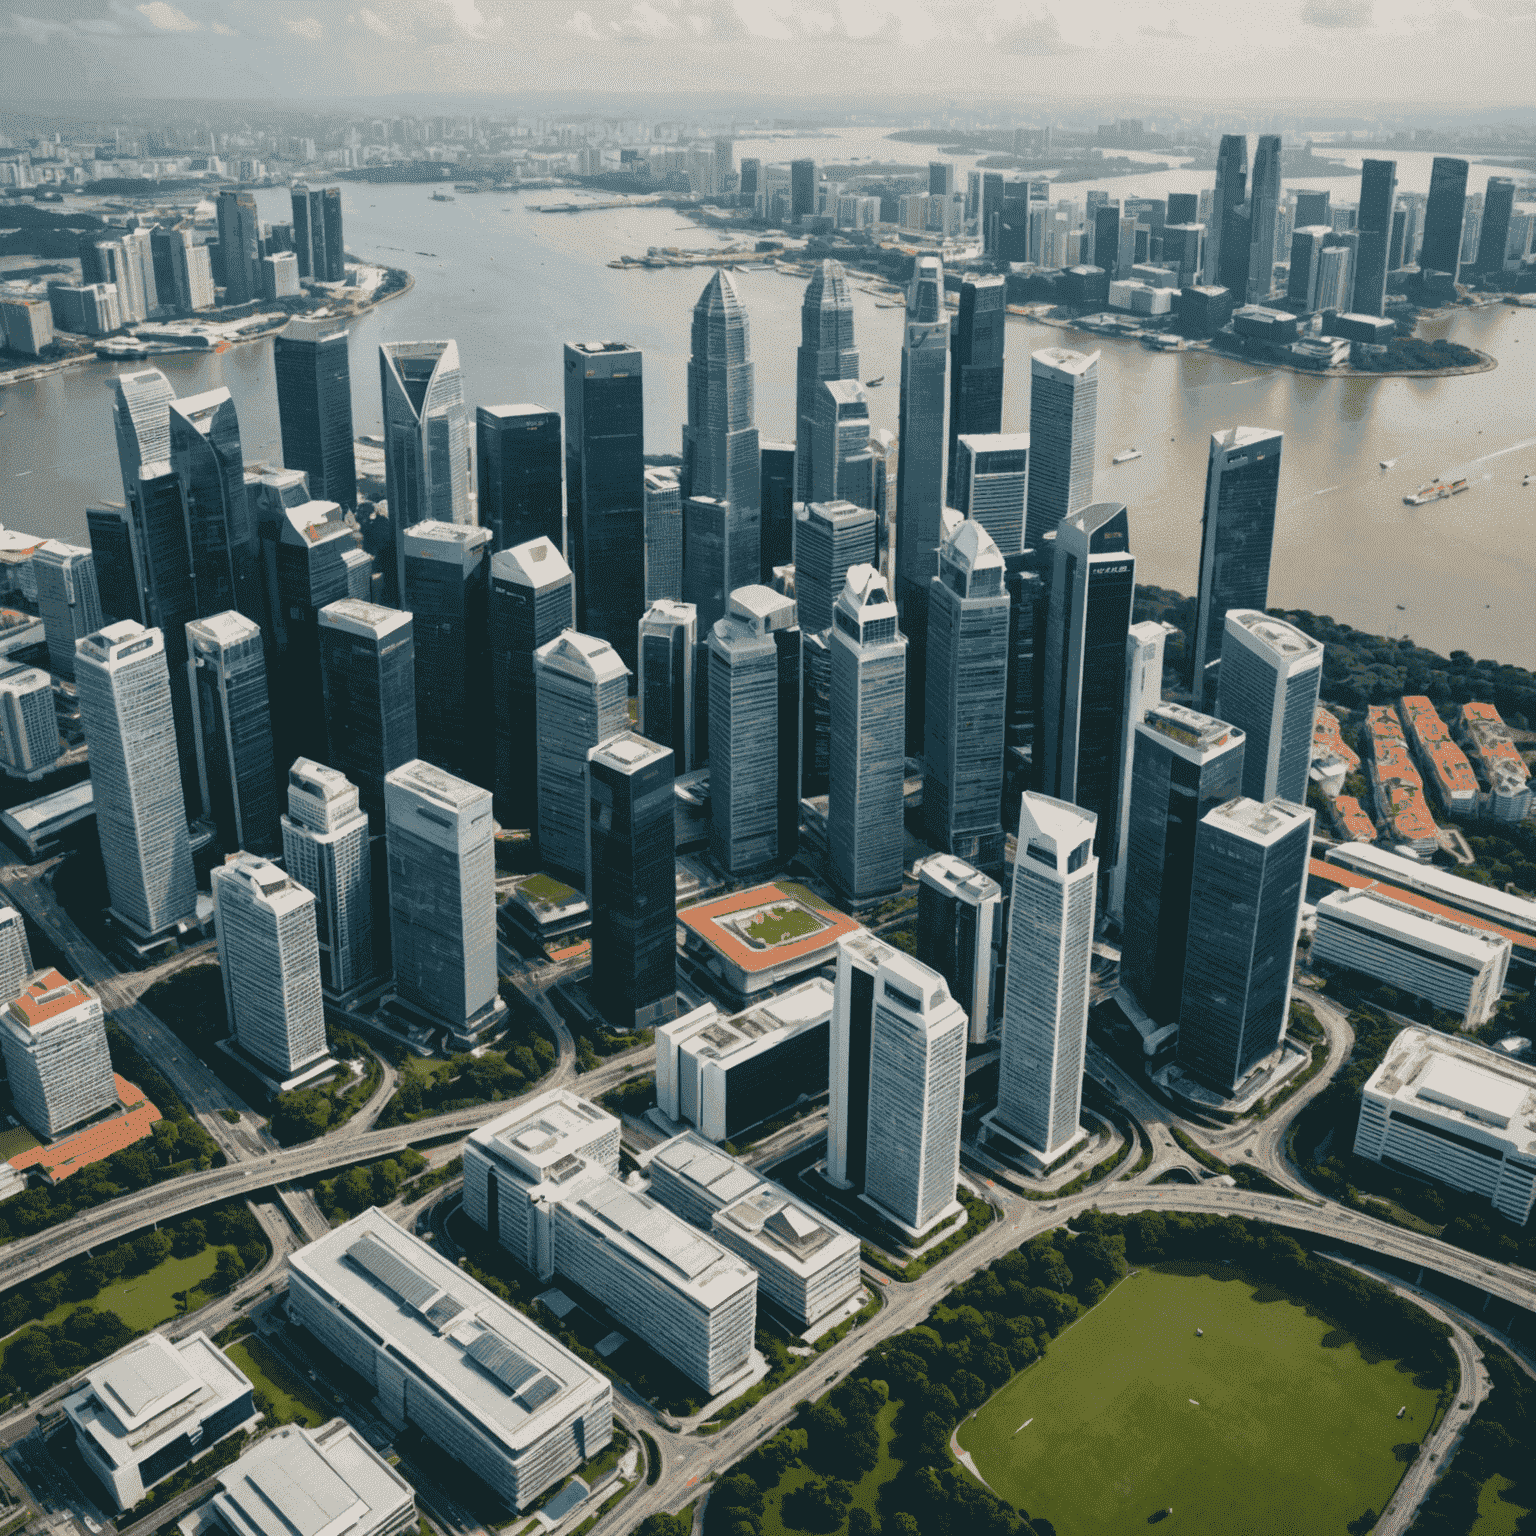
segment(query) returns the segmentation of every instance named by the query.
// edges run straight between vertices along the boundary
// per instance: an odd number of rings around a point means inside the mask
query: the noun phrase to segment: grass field
[[[1353,1344],[1295,1303],[1234,1276],[1219,1278],[1190,1266],[1169,1266],[1131,1276],[1051,1345],[1045,1359],[1017,1376],[960,1428],[959,1439],[992,1489],[1009,1502],[1052,1521],[1060,1536],[1126,1536],[1144,1531],[1153,1512],[1172,1505],[1181,1536],[1290,1536],[1297,1532],[1339,1532],[1368,1507],[1380,1512],[1400,1479],[1406,1447],[1429,1432],[1436,1398],[1394,1362],[1368,1363]]]
[[[226,1354],[251,1381],[270,1400],[273,1413],[278,1419],[315,1428],[327,1421],[330,1415],[324,1404],[276,1357],[265,1343],[253,1336],[228,1346]]]
[[[1482,1488],[1479,1499],[1477,1519],[1468,1536],[1514,1536],[1517,1523],[1528,1511],[1521,1505],[1506,1501],[1500,1495],[1513,1485],[1508,1478],[1496,1474]]]
[[[889,1448],[898,1405],[889,1402],[879,1413],[877,1421],[881,1438],[880,1458],[875,1467],[854,1484],[854,1507],[864,1508],[879,1522],[878,1500],[881,1488],[899,1473],[901,1463],[891,1457]],[[802,1536],[801,1528],[784,1523],[782,1508],[783,1500],[817,1475],[807,1467],[797,1466],[790,1469],[775,1487],[766,1494],[762,1526],[763,1536]]]
[[[200,1254],[184,1259],[170,1258],[145,1274],[120,1279],[105,1286],[89,1304],[103,1310],[115,1312],[129,1328],[147,1331],[178,1315],[179,1308],[172,1294],[184,1290],[195,1290],[214,1273],[219,1249],[210,1244]],[[45,1324],[59,1323],[78,1303],[67,1302],[60,1305],[40,1320]],[[189,1297],[189,1310],[195,1310],[207,1300],[199,1293]]]
[[[31,1150],[41,1144],[39,1139],[23,1124],[17,1125],[0,1131],[0,1161],[7,1161],[23,1152]]]
[[[770,909],[762,913],[748,926],[746,937],[768,948],[782,942],[812,935],[825,927],[825,923],[811,913],[795,906],[783,906]]]

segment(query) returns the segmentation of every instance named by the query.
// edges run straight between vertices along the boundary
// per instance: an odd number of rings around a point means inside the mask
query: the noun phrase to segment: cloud
[[[324,28],[316,17],[291,18],[283,17],[283,24],[290,33],[307,41],[318,42],[322,40]]]
[[[482,37],[500,29],[503,24],[502,18],[487,19],[480,9],[477,0],[436,0],[436,3],[444,7],[450,12],[453,23],[471,36]]]
[[[613,30],[621,35],[651,39],[660,38],[676,31],[676,23],[648,0],[635,0],[627,14],[620,20],[609,23]]]
[[[1301,20],[1307,25],[1327,29],[1356,29],[1369,27],[1373,21],[1374,0],[1306,0],[1301,12]]]
[[[69,31],[67,23],[29,17],[12,13],[10,30],[34,43],[43,44],[50,42],[59,34]]]
[[[597,27],[590,13],[584,10],[578,10],[572,14],[566,24],[566,29],[580,36],[593,40],[601,41],[605,36]]]
[[[137,6],[137,11],[156,28],[163,31],[200,31],[199,24],[166,0],[148,0]]]
[[[73,24],[77,29],[88,34],[105,36],[122,35],[124,29],[113,21],[103,18],[77,18]]]
[[[357,18],[367,30],[386,40],[394,40],[397,34],[385,20],[372,10],[366,7],[361,7],[356,14]]]
[[[1000,52],[1021,56],[1042,56],[1063,54],[1073,50],[1063,37],[1056,18],[1047,12],[1033,16],[1027,16],[1014,25],[1003,30],[996,40],[996,47]]]

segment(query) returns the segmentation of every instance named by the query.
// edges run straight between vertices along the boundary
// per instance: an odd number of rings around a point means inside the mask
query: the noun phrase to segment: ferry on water
[[[1112,465],[1118,465],[1139,459],[1143,456],[1139,448],[1132,447],[1115,454],[1112,458]]]
[[[1444,499],[1463,492],[1469,488],[1469,481],[1465,477],[1452,480],[1437,480],[1429,482],[1420,487],[1416,493],[1405,495],[1403,499],[1405,504],[1417,506]]]

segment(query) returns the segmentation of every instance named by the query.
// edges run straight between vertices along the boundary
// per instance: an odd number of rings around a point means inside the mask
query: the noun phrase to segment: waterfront
[[[1522,474],[1536,468],[1536,313],[1497,306],[1434,315],[1421,330],[1491,352],[1500,362],[1491,373],[1449,378],[1319,378],[1262,369],[1204,352],[1157,354],[1139,346],[1011,317],[1004,427],[1028,428],[1028,351],[1063,343],[1101,350],[1097,495],[1126,501],[1141,581],[1194,591],[1208,434],[1244,422],[1286,432],[1271,601],[1311,609],[1372,632],[1409,633],[1421,644],[1536,667],[1536,562],[1530,538],[1536,488],[1521,489]],[[562,340],[620,338],[645,350],[647,447],[677,452],[684,415],[690,307],[709,276],[704,270],[612,270],[609,259],[653,245],[711,246],[717,238],[667,207],[542,216],[526,209],[548,192],[460,194],[452,204],[431,202],[427,186],[342,183],[349,250],[409,270],[414,289],[353,322],[351,348],[355,430],[380,430],[377,345],[384,340],[456,336],[470,404],[530,400],[563,407]],[[0,394],[0,523],[84,542],[86,505],[121,496],[106,386],[125,364],[89,363]],[[759,425],[766,441],[792,438],[801,283],[771,270],[741,272],[736,279],[751,316]],[[180,394],[227,384],[238,405],[247,460],[279,457],[270,340],[212,355],[171,355],[160,364]],[[863,377],[887,379],[869,394],[874,425],[896,430],[902,314],[854,292]],[[1451,502],[1407,508],[1401,497],[1437,475],[1468,475],[1474,488]],[[1173,176],[1208,185],[1210,172],[1161,172],[1107,183],[1117,197],[1164,190]],[[883,159],[922,162],[927,151],[871,135],[843,139],[845,158],[881,146]],[[738,141],[737,154],[830,156],[820,141]],[[258,195],[264,218],[286,217],[286,192],[277,188]],[[1134,445],[1143,458],[1111,468],[1111,455]]]

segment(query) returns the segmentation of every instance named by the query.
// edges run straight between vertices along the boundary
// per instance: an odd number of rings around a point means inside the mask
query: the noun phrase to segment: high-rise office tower
[[[226,306],[246,303],[260,296],[257,280],[257,265],[260,253],[260,223],[255,197],[250,193],[231,189],[219,192],[217,200],[218,249],[223,271]]]
[[[695,669],[698,653],[696,609],[691,604],[662,600],[652,603],[640,621],[638,643],[639,674],[637,703],[640,735],[672,750],[674,775],[684,774],[696,766],[694,735],[695,701]]]
[[[969,1021],[969,1042],[977,1045],[987,1041],[993,1014],[998,952],[1000,948],[1001,892],[997,882],[961,859],[938,852],[918,862],[914,870],[919,879],[917,942],[917,959],[943,976],[953,996],[965,1010]]]
[[[715,623],[708,637],[709,677],[711,844],[715,857],[733,875],[789,859],[797,850],[800,794],[800,640],[795,601],[755,583],[732,591],[726,615]]]
[[[1300,927],[1314,823],[1313,811],[1280,798],[1263,803],[1240,797],[1209,810],[1200,823],[1196,834],[1188,941],[1178,1022],[1178,1063],[1197,1080],[1222,1095],[1232,1095],[1256,1066],[1279,1047],[1288,1021],[1294,959]]]
[[[1130,625],[1125,644],[1125,689],[1118,763],[1119,783],[1114,838],[1109,852],[1114,864],[1110,871],[1107,910],[1118,921],[1123,915],[1132,767],[1137,728],[1150,710],[1161,703],[1164,656],[1167,636],[1177,630],[1165,622],[1149,620]]]
[[[345,261],[340,194],[340,187],[310,188],[299,182],[291,190],[293,246],[298,261],[300,277],[320,282],[345,282]]]
[[[223,864],[214,866],[211,878],[218,953],[229,1025],[240,1047],[286,1084],[328,1060],[314,894],[272,863],[250,852],[237,852]]]
[[[929,183],[928,188],[930,195],[948,196],[955,191],[955,165],[948,161],[929,161],[928,166]]]
[[[870,1133],[870,1106],[869,1097],[875,978],[882,963],[900,952],[862,928],[838,941],[833,1015],[830,1034],[827,1179],[839,1188],[862,1190],[866,1179]]]
[[[98,591],[96,566],[91,549],[48,539],[35,550],[32,561],[37,587],[38,609],[44,623],[51,671],[62,677],[73,678],[76,640],[100,628],[104,619]]]
[[[12,777],[38,779],[51,770],[60,755],[62,748],[50,674],[42,669],[0,659],[0,761]]]
[[[1049,612],[1049,567],[1042,567],[1033,550],[1005,557],[1005,584],[1010,598],[1009,639],[1005,718],[1005,783],[1012,785],[1025,778],[1033,781],[1043,738],[1045,633]]]
[[[987,531],[977,522],[965,520],[943,540],[929,598],[925,737],[924,819],[928,843],[985,870],[1000,868],[1004,859],[1001,812],[1010,600],[1004,584],[1005,562]]]
[[[1183,983],[1197,826],[1210,810],[1241,794],[1245,736],[1229,724],[1176,704],[1161,703],[1137,727],[1133,756],[1120,976],[1155,1022],[1166,1026],[1177,1019]]]
[[[446,1026],[451,1040],[458,1045],[479,1035],[507,1010],[498,995],[494,837],[490,792],[417,758],[391,771],[385,779],[390,918],[395,991],[405,1004]]]
[[[186,630],[190,687],[196,730],[199,782],[204,816],[214,824],[218,845],[226,854],[241,850],[268,858],[279,854],[278,808],[273,737],[262,635],[258,626],[238,612],[229,611],[188,623]]]
[[[1094,237],[1093,262],[1112,279],[1117,277],[1120,223],[1120,206],[1118,200],[1098,205],[1091,220]]]
[[[956,1206],[968,1019],[964,1010],[950,995],[942,977],[914,959],[898,953],[882,960],[874,980],[869,1075],[869,1128],[865,1182],[866,1196],[911,1240],[952,1214]]]
[[[1311,758],[1313,725],[1322,676],[1323,646],[1293,626],[1253,609],[1229,609],[1225,617],[1218,693],[1213,706],[1218,717],[1243,731],[1246,737],[1242,792],[1248,799],[1266,802],[1277,797],[1300,804],[1305,802]]]
[[[304,757],[292,763],[287,776],[287,810],[281,821],[284,862],[290,875],[313,894],[322,991],[337,1000],[352,992],[373,975],[372,865],[368,818],[360,807],[357,788],[341,773]]]
[[[1062,520],[1055,544],[1044,661],[1043,741],[1036,741],[1041,756],[1036,778],[1047,793],[1091,811],[1097,819],[1095,852],[1108,859],[1117,801],[1121,719],[1124,706],[1124,653],[1131,620],[1136,561],[1129,550],[1127,510],[1122,503],[1095,503]]]
[[[683,599],[697,609],[700,631],[706,638],[714,623],[726,613],[731,593],[741,587],[755,584],[759,564],[758,515],[755,509],[738,507],[726,501],[703,495],[687,498],[683,507],[684,541]]]
[[[875,564],[877,543],[876,518],[872,510],[843,499],[824,503],[815,501],[797,507],[794,540],[795,590],[801,632],[810,636],[832,627],[833,606],[843,590],[848,570],[856,564]]]
[[[1251,222],[1247,290],[1247,303],[1265,303],[1273,289],[1281,178],[1281,138],[1277,135],[1260,135],[1256,149],[1250,188],[1250,214]]]
[[[1004,556],[1018,553],[1023,547],[1026,505],[1028,493],[1030,434],[1024,433],[961,434],[954,443],[955,471],[951,504],[968,519],[973,519],[985,529]]]
[[[1476,259],[1474,265],[1476,270],[1483,273],[1498,273],[1503,271],[1517,186],[1512,178],[1491,176],[1487,184]]]
[[[795,159],[790,163],[790,222],[798,222],[802,216],[814,215],[816,208],[816,194],[817,174],[814,159]]]
[[[471,445],[468,418],[456,340],[385,343],[379,349],[387,498],[396,553],[396,593],[404,592],[404,530],[428,519],[465,525],[474,521],[469,499]]]
[[[1006,322],[1006,281],[999,276],[965,280],[961,287],[958,312],[951,325],[948,442],[947,504],[957,505],[957,440],[961,434],[998,434],[1001,430]]]
[[[90,755],[95,814],[112,915],[141,941],[161,934],[195,914],[196,892],[183,796],[177,776],[177,747],[165,648],[160,632],[126,621],[104,628],[77,642],[76,679],[82,723]]]
[[[576,628],[611,643],[626,667],[634,670],[637,626],[645,607],[643,542],[644,440],[641,352],[620,342],[567,343],[564,354],[567,552],[575,579]]]
[[[1365,159],[1362,163],[1360,199],[1356,228],[1359,237],[1355,255],[1352,310],[1356,313],[1377,316],[1384,314],[1389,247],[1395,203],[1397,163],[1390,160]]]
[[[536,404],[478,406],[475,419],[479,522],[492,531],[494,552],[513,548],[539,537],[547,537],[558,549],[564,547],[564,513],[562,489],[562,437],[559,413]]]
[[[606,641],[568,629],[535,651],[533,667],[536,696],[535,746],[537,754],[538,849],[543,868],[589,893],[590,824],[586,780],[590,749],[628,730],[628,672],[615,648]]]
[[[903,873],[904,717],[908,639],[898,631],[896,610],[883,579],[871,565],[851,566],[835,606],[830,639],[831,656],[828,838],[836,880],[850,899],[863,902],[900,888]]]
[[[1247,140],[1244,134],[1222,135],[1218,151],[1215,189],[1205,251],[1204,282],[1211,287],[1222,283],[1223,249],[1229,213],[1247,200]],[[1245,268],[1247,254],[1245,245],[1243,258]]]
[[[1024,1149],[1041,1167],[1049,1165],[1083,1135],[1079,1122],[1086,1044],[1098,866],[1095,817],[1071,804],[1028,792],[1022,798],[1012,893],[996,1126],[1022,1141]]]
[[[664,599],[680,601],[682,596],[684,551],[682,498],[677,468],[667,466],[646,469],[644,479],[644,546],[645,596],[648,604]]]
[[[794,443],[760,441],[761,481],[760,510],[760,558],[759,579],[763,585],[771,585],[775,568],[793,563],[793,533],[796,475],[796,449]]]
[[[411,614],[348,597],[326,605],[319,613],[319,641],[329,763],[358,787],[360,802],[375,826],[382,826],[385,807],[384,782],[386,774],[417,756],[417,737],[413,626]]]
[[[1465,214],[1468,161],[1454,157],[1436,156],[1432,164],[1429,193],[1424,212],[1422,236],[1417,260],[1421,272],[1447,274],[1453,284],[1459,276]]]
[[[823,260],[815,270],[803,298],[801,313],[801,343],[797,352],[796,371],[797,388],[796,483],[794,501],[814,500],[811,492],[814,449],[813,422],[817,394],[823,381],[858,379],[860,358],[855,347],[853,300],[845,269],[839,261]]]
[[[198,617],[236,609],[260,625],[266,619],[255,521],[246,491],[239,424],[229,390],[222,388],[174,401],[169,406],[170,463],[182,484],[194,590]]]
[[[1176,273],[1180,289],[1198,284],[1202,268],[1205,233],[1205,225],[1197,223],[1177,223],[1169,222],[1163,229],[1162,264]]]
[[[357,499],[347,330],[336,323],[296,320],[289,323],[274,341],[274,360],[283,461],[287,467],[304,471],[312,498],[333,501],[350,510]]]
[[[104,622],[110,623],[125,619],[141,622],[145,616],[143,587],[140,581],[133,511],[120,502],[88,508],[86,512],[88,539],[92,554]]]
[[[1393,213],[1388,255],[1388,272],[1399,271],[1405,263],[1405,249],[1407,234],[1408,210],[1402,207],[1396,207]]]
[[[1314,190],[1298,189],[1295,194],[1294,222],[1296,227],[1321,225],[1330,226],[1332,222],[1331,195],[1328,190]]]
[[[494,782],[495,738],[480,714],[492,684],[489,621],[491,529],[428,520],[403,531],[405,584],[404,597],[413,622],[418,754],[447,771],[489,789]]]
[[[53,1137],[119,1107],[100,998],[81,981],[69,981],[55,968],[24,977],[8,1001],[0,1007],[0,1035],[13,1105],[19,1118],[40,1136]]]
[[[490,561],[490,615],[491,685],[495,734],[495,816],[504,827],[528,827],[536,833],[538,822],[538,745],[528,735],[537,715],[533,654],[573,624],[573,577],[556,543],[545,537],[493,554]]]
[[[803,798],[813,799],[829,794],[830,776],[831,705],[831,629],[815,633],[802,630],[801,767],[801,790]]]
[[[874,503],[873,456],[869,446],[869,410],[865,389],[857,380],[825,381],[816,397],[813,424],[813,465],[811,498],[819,502],[844,501],[872,508]]]
[[[719,268],[706,286],[693,310],[691,352],[687,373],[688,420],[683,433],[683,461],[680,478],[684,499],[705,495],[730,504],[738,513],[751,514],[756,525],[761,493],[758,433],[755,424],[754,368],[751,359],[749,319],[730,275]],[[759,554],[754,548],[752,574],[756,576]]]
[[[1166,201],[1166,220],[1169,225],[1183,225],[1197,223],[1201,218],[1199,210],[1200,201],[1198,193],[1181,193],[1169,192]]]
[[[1352,293],[1355,236],[1352,231],[1348,236],[1332,235],[1328,237],[1318,258],[1315,301],[1316,309],[1323,310],[1347,311]]]
[[[1193,651],[1192,695],[1197,707],[1214,699],[1219,668],[1225,613],[1231,608],[1264,610],[1267,606],[1270,564],[1274,538],[1283,434],[1268,428],[1238,427],[1211,435],[1202,530],[1197,617]]]
[[[739,178],[739,197],[743,206],[751,208],[761,187],[762,163],[760,157],[745,157],[740,161]]]
[[[114,376],[112,416],[125,501],[131,504],[135,497],[142,465],[167,463],[170,458],[169,405],[176,398],[169,381],[157,368],[144,368]]]
[[[1046,348],[1031,354],[1030,449],[1024,546],[1040,549],[1047,534],[1054,532],[1061,520],[1093,500],[1099,352],[1087,356],[1062,348]]]
[[[622,1031],[645,1029],[671,1018],[676,1006],[676,893],[674,860],[673,757],[671,750],[630,731],[593,748],[589,755],[589,791],[591,814],[592,997],[599,1014]]]
[[[1333,231],[1329,226],[1298,226],[1293,232],[1290,250],[1290,262],[1286,295],[1286,307],[1297,315],[1310,314],[1321,307],[1318,302],[1322,258]]]

